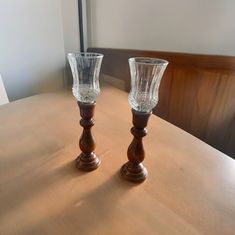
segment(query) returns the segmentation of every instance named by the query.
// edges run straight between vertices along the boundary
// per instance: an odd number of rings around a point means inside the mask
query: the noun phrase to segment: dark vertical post
[[[80,48],[81,52],[84,52],[84,36],[83,21],[83,15],[82,4],[82,0],[78,0],[78,9],[79,25],[80,41]]]

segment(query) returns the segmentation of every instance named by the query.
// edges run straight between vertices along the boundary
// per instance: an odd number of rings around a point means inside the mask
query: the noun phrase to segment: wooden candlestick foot
[[[121,169],[121,173],[122,177],[129,181],[137,183],[140,183],[144,181],[147,177],[148,173],[146,168],[141,163],[137,165],[134,165],[130,162],[128,162],[124,164]]]
[[[86,171],[92,171],[98,168],[101,162],[99,158],[97,157],[95,153],[91,153],[87,155],[83,153],[82,153],[77,157],[76,162],[76,167],[81,170]]]

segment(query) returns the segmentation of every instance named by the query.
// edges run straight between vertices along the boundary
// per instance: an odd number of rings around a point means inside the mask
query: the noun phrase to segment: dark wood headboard
[[[130,76],[128,62],[128,58],[138,56],[162,58],[168,60],[169,64],[161,83],[160,90],[160,98],[157,107],[154,111],[155,114],[190,133],[232,157],[235,158],[235,57],[227,56],[204,55],[166,52],[116,49],[100,48],[89,48],[88,51],[97,52],[104,54],[104,58],[101,72],[124,81],[126,90],[129,91],[130,87]]]

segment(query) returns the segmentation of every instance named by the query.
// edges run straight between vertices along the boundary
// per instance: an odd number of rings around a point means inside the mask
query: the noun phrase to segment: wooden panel
[[[155,114],[185,130],[218,149],[235,158],[235,57],[227,56],[203,55],[166,52],[114,49],[100,48],[88,48],[89,51],[99,52],[105,55],[102,67],[102,72],[109,75],[125,81],[126,90],[129,91],[130,87],[130,76],[127,58],[138,56],[155,57],[166,59],[170,62],[163,79],[160,90],[160,99],[157,107],[154,111]]]

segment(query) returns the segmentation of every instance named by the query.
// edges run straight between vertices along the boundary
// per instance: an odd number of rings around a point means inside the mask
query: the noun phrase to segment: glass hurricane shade
[[[103,57],[103,55],[98,53],[69,53],[67,56],[71,68],[73,79],[73,85],[72,90],[73,94],[78,101],[85,103],[92,103],[96,101],[96,97],[100,94],[99,77],[100,70]]]
[[[140,112],[150,112],[157,105],[158,101],[159,86],[164,72],[168,64],[168,61],[161,59],[153,58],[138,57],[134,58],[130,58],[129,63],[131,78],[131,90],[129,94],[129,102],[132,108]]]

